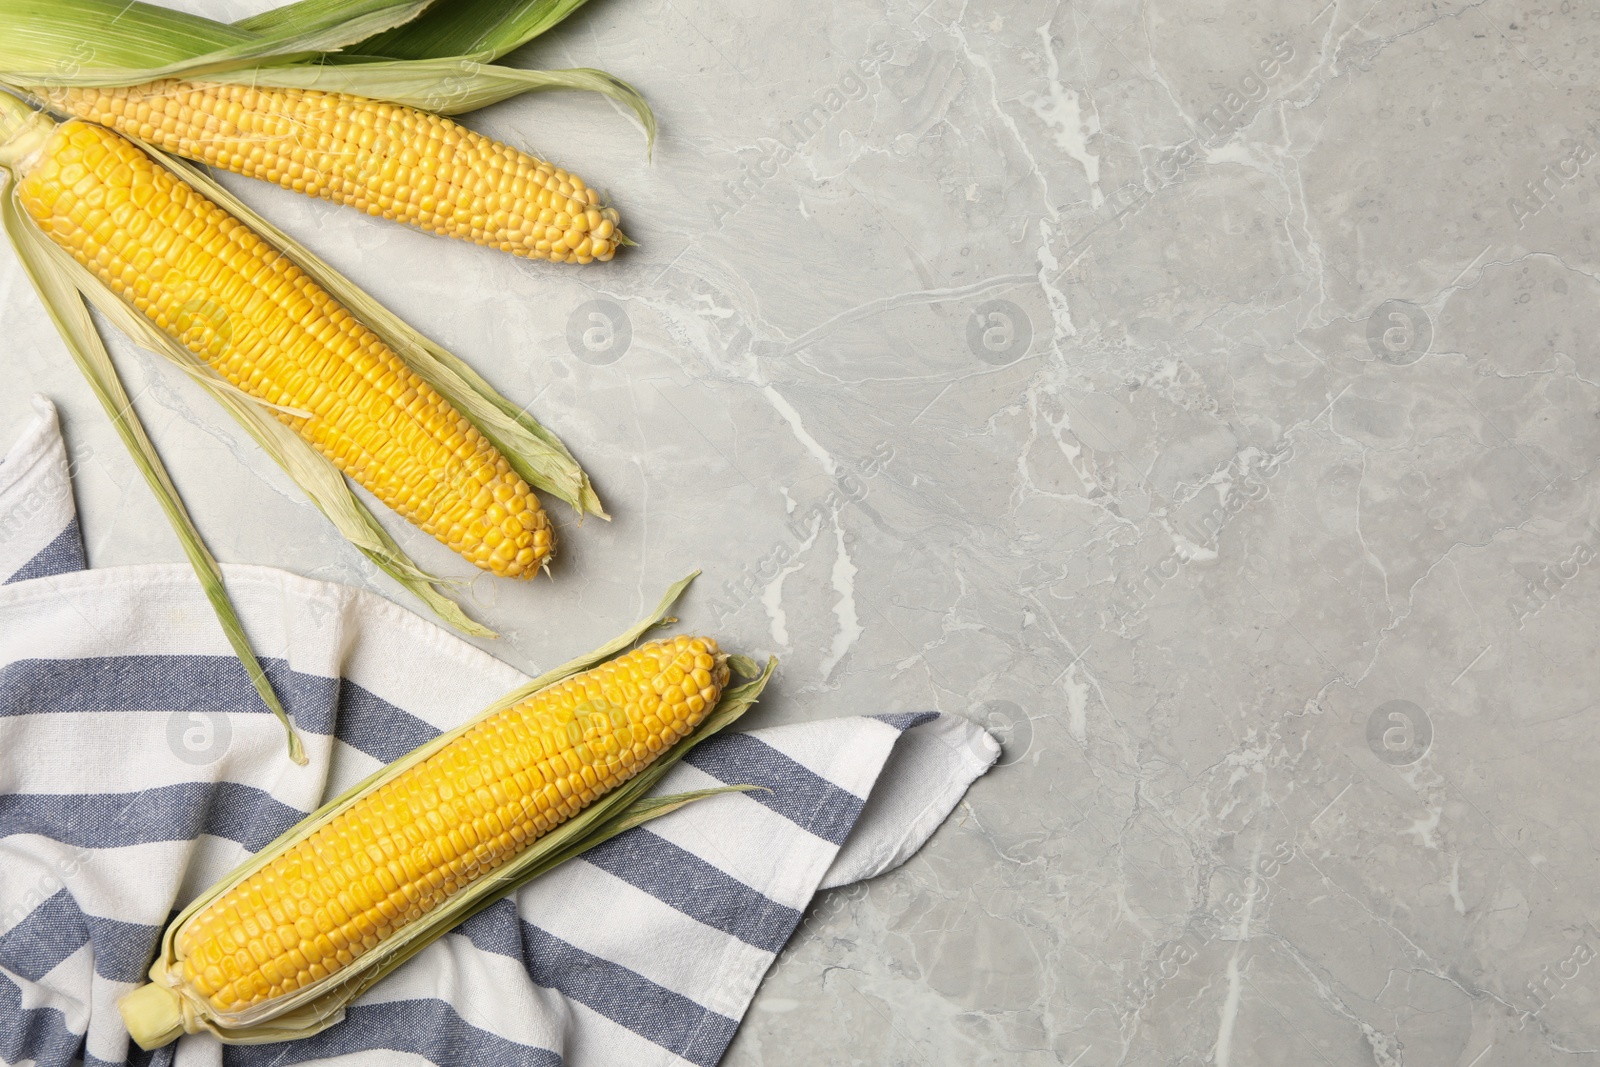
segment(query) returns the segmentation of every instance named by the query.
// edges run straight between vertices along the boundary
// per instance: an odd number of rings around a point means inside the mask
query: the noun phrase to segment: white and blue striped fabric
[[[190,1036],[151,1054],[130,1045],[114,1003],[143,977],[163,925],[186,901],[331,795],[479,709],[525,676],[380,597],[262,567],[227,566],[227,581],[253,642],[306,741],[311,766],[297,769],[284,757],[281,727],[261,706],[185,564],[85,570],[55,413],[41,400],[38,420],[0,467],[0,516],[21,516],[0,547],[0,667],[0,1058],[9,1063],[274,1067],[302,1063],[600,1067],[718,1063],[763,976],[816,891],[890,870],[918,849],[999,753],[993,738],[970,722],[934,713],[886,714],[779,727],[713,739],[662,782],[669,792],[726,782],[755,782],[771,791],[711,798],[612,840],[465,922],[350,1006],[344,1022],[300,1043],[224,1047],[208,1036]]]

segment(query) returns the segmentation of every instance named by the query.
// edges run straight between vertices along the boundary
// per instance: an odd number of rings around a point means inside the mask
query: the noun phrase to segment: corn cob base
[[[73,119],[60,125],[26,165],[17,191],[23,207],[52,239],[155,324],[241,389],[269,403],[310,413],[310,418],[278,412],[278,417],[381,501],[483,569],[506,576],[530,578],[550,559],[555,541],[549,520],[531,489],[487,439],[351,313],[260,236],[113,131]]]
[[[54,109],[115,129],[179,155],[443,235],[468,240],[525,257],[572,263],[610,260],[622,239],[617,211],[601,206],[599,195],[576,175],[429,112],[338,93],[165,80],[126,88],[41,88],[34,91]]]
[[[423,760],[400,763],[326,820],[198,910],[167,938],[175,948],[175,962],[152,967],[153,983],[124,998],[122,1010],[133,1036],[146,1049],[163,1044],[185,1029],[250,1026],[301,1006],[358,961],[416,922],[426,922],[455,894],[515,858],[534,841],[634,775],[701,723],[716,704],[729,680],[726,659],[710,638],[682,636],[650,644],[546,688],[520,704],[483,718]]]

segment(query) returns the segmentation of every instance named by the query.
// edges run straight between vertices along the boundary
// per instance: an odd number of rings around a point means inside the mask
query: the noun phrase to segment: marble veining
[[[561,556],[548,580],[471,579],[470,610],[505,634],[494,651],[522,667],[552,664],[609,636],[692,566],[706,570],[681,614],[731,647],[784,660],[758,724],[933,707],[987,723],[1006,753],[922,852],[894,874],[820,897],[763,987],[725,1062],[732,1067],[824,1064],[1523,1067],[1600,1064],[1600,916],[1595,885],[1600,523],[1600,226],[1596,226],[1600,7],[1552,0],[1128,0],[772,5],[753,0],[597,0],[514,59],[533,66],[602,66],[634,82],[656,106],[662,131],[652,159],[630,118],[604,100],[558,94],[512,101],[470,117],[471,125],[569,164],[613,199],[638,245],[609,264],[566,270],[423,236],[241,179],[227,183],[549,422],[591,470],[615,520],[579,525],[557,505]],[[191,381],[119,339],[114,347],[139,408],[218,555],[401,594],[372,572]],[[0,258],[7,372],[0,427],[22,427],[35,390],[62,406],[92,565],[179,560],[174,540],[8,253]],[[424,565],[472,579],[431,537],[388,524]],[[263,4],[193,2],[192,9],[238,17]]]

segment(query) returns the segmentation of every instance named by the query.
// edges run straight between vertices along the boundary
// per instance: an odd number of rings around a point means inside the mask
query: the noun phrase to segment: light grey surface
[[[739,650],[784,658],[758,723],[935,707],[992,723],[1008,751],[925,850],[895,874],[822,899],[776,966],[725,1062],[732,1066],[823,1064],[1600,1065],[1600,918],[1595,887],[1597,522],[1600,127],[1593,97],[1600,18],[1592,4],[1404,0],[871,6],[603,0],[526,54],[529,64],[605,66],[641,87],[663,122],[653,163],[626,119],[603,101],[570,96],[513,102],[473,117],[476,127],[554,156],[611,194],[639,248],[587,270],[521,263],[238,180],[237,189],[546,419],[592,470],[616,521],[577,526],[557,507],[563,554],[551,581],[474,583],[475,613],[506,632],[496,651],[521,666],[548,665],[611,634],[693,565],[707,570],[682,615]],[[362,584],[371,573],[191,384],[122,345],[130,386],[219,556]],[[63,406],[93,565],[179,559],[177,547],[8,256],[0,264],[8,375],[0,426],[16,428],[35,389]],[[589,352],[606,337],[588,302],[627,321],[627,351]],[[464,573],[430,538],[394,527],[426,565]]]

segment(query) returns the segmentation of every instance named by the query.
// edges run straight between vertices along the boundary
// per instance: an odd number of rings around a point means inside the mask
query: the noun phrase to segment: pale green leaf
[[[636,800],[579,837],[564,850],[548,857],[526,874],[522,881],[530,880],[622,833],[679,810],[697,801],[723,795],[770,791],[767,787],[747,784],[735,784],[655,796],[645,796]]]
[[[288,714],[279,701],[249,643],[246,633],[226,590],[222,570],[205,545],[130,401],[67,267],[79,265],[39,231],[18,202],[14,176],[0,199],[5,231],[72,356],[113,423],[129,453],[161,505],[203,587],[227,639],[266,706],[277,716],[286,730],[291,760],[303,766],[308,760]]]
[[[126,86],[169,76],[201,77],[213,81],[346,92],[445,114],[461,114],[526,92],[556,89],[597,92],[627,107],[639,120],[652,147],[657,123],[647,103],[631,85],[605,71],[587,68],[548,71],[519,69],[487,63],[508,49],[496,44],[506,32],[514,36],[540,32],[580,4],[581,0],[519,4],[439,4],[421,16],[428,23],[418,39],[444,33],[444,40],[467,42],[452,51],[442,45],[415,57],[331,50],[360,40],[375,26],[398,23],[402,31],[430,0],[309,0],[276,8],[231,26],[153,5],[112,0],[0,0],[0,83],[37,94],[51,87],[77,85]]]
[[[50,77],[75,75],[84,71],[156,68],[226,49],[250,45],[257,36],[208,19],[154,5],[113,0],[0,0],[0,24],[6,28],[0,36],[0,69],[10,76],[23,71],[43,71]]]
[[[253,34],[269,34],[295,30],[299,26],[316,22],[330,21],[336,23],[361,6],[362,0],[296,0],[296,2],[278,4],[254,15],[232,22],[231,28]],[[455,0],[443,0],[443,6],[449,7]]]
[[[497,58],[550,29],[584,4],[585,0],[454,0],[437,4],[411,22],[370,37],[347,49],[345,54],[361,54],[398,59],[426,59],[486,52]],[[328,6],[337,6],[344,0],[301,0],[235,23],[236,28],[260,32],[300,18],[302,9],[313,11]]]
[[[153,5],[122,0],[0,0],[0,71],[10,84],[129,86],[168,77],[192,77],[274,61],[302,60],[355,43],[417,17],[433,0],[352,0],[336,5],[322,5],[261,32],[249,32]]]

